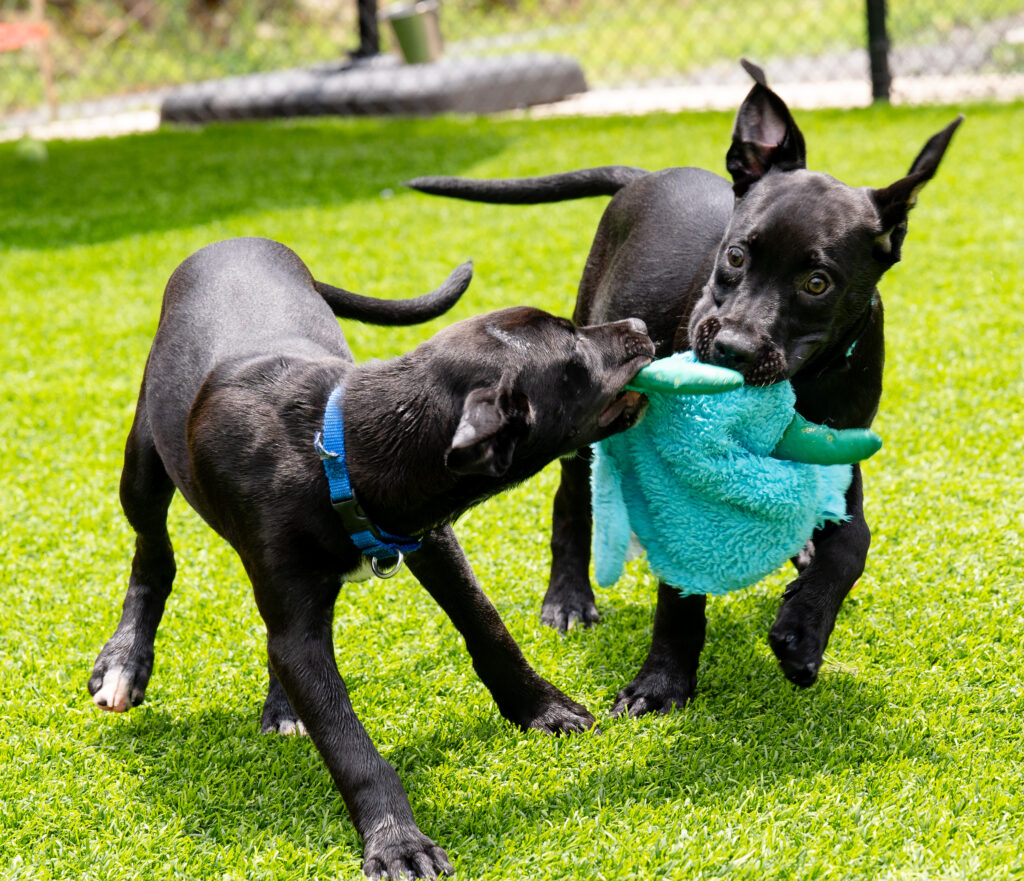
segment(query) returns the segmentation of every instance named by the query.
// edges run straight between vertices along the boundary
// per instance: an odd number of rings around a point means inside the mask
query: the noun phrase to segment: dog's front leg
[[[808,687],[815,682],[821,667],[822,659],[840,607],[847,594],[863,573],[870,543],[870,531],[864,518],[862,480],[859,465],[853,465],[853,478],[846,497],[849,520],[840,524],[830,523],[814,533],[809,554],[803,554],[800,563],[803,567],[798,577],[788,585],[775,621],[769,633],[769,642],[787,678],[797,686]]]
[[[409,568],[447,614],[464,639],[475,670],[494,698],[502,715],[524,729],[536,729],[551,733],[582,731],[594,726],[594,717],[581,705],[573,701],[535,672],[506,628],[493,605],[481,589],[451,528],[444,527],[428,534],[424,539],[421,549],[407,558]]]
[[[700,654],[704,645],[706,629],[706,595],[681,596],[678,590],[662,582],[659,586],[653,628],[652,640],[648,655],[634,680],[619,692],[612,709],[614,715],[638,716],[653,712],[668,713],[676,707],[682,707],[693,697]]]
[[[97,657],[87,686],[95,704],[103,709],[120,712],[142,703],[153,668],[155,636],[171,591],[176,569],[173,551],[167,529],[167,513],[175,488],[155,447],[144,401],[144,387],[127,442],[120,486],[120,498],[126,517],[136,532],[136,542],[129,583],[118,626]]]
[[[591,456],[589,448],[580,451],[573,457],[561,460],[561,481],[556,493],[553,506],[551,547],[552,557],[549,584],[542,606],[541,622],[564,632],[578,623],[588,627],[600,620],[589,578],[589,571],[592,518],[590,495],[590,466]]]
[[[272,577],[253,578],[259,608],[268,626],[268,654],[271,667],[325,762],[347,806],[355,826],[364,840],[364,871],[370,878],[434,878],[453,871],[445,852],[417,828],[406,793],[395,771],[379,754],[356,715],[335,662],[331,630],[332,611],[338,588],[337,578],[283,577],[279,568]]]

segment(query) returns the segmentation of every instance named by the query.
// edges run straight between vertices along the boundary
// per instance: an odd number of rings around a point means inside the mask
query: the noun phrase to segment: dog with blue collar
[[[452,870],[447,854],[417,827],[398,774],[379,754],[356,715],[333,654],[333,604],[344,581],[393,572],[403,562],[450,617],[501,714],[521,728],[561,734],[591,728],[595,717],[532,669],[478,583],[450,525],[468,508],[530,477],[550,462],[635,425],[647,404],[642,393],[622,388],[655,354],[644,323],[631,319],[585,328],[528,306],[505,309],[456,322],[400,357],[355,364],[336,316],[384,324],[409,324],[441,314],[457,300],[470,281],[470,266],[459,267],[434,293],[404,301],[374,300],[319,282],[295,253],[278,242],[249,237],[212,244],[183,261],[167,283],[158,327],[145,369],[121,479],[121,505],[138,538],[120,622],[96,660],[88,686],[97,707],[122,713],[143,700],[153,667],[154,639],[176,570],[165,516],[176,491],[238,552],[267,628],[269,687],[261,718],[263,731],[308,732],[323,758],[364,842],[364,869],[370,877],[433,876]]]

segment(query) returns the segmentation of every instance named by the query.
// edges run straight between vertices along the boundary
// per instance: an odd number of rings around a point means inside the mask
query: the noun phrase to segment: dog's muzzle
[[[709,316],[698,324],[694,330],[692,342],[694,351],[700,361],[735,370],[743,375],[746,384],[753,386],[767,386],[787,378],[785,357],[780,349],[769,339],[762,337],[754,337],[736,328],[728,326],[723,327],[721,320],[715,316]]]

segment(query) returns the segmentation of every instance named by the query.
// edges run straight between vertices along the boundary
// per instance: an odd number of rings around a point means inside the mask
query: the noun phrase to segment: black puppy
[[[642,322],[631,319],[584,329],[533,308],[512,308],[458,322],[403,356],[356,366],[334,315],[387,324],[408,324],[440,314],[458,299],[472,275],[467,263],[432,294],[404,302],[376,301],[315,281],[297,255],[279,243],[251,237],[210,245],[185,260],[169,279],[126,450],[120,491],[123,509],[138,538],[120,624],[97,658],[88,686],[98,707],[122,712],[141,702],[152,672],[154,638],[176,570],[165,518],[175,488],[241,556],[268,630],[269,689],[262,715],[262,730],[293,731],[304,726],[320,752],[365,842],[364,869],[371,877],[433,877],[452,870],[445,853],[418,829],[398,776],[374,747],[354,712],[333,655],[331,621],[340,582],[396,571],[405,552],[410,568],[464,636],[474,667],[505,717],[522,727],[556,733],[588,729],[594,717],[533,671],[479,586],[449,524],[466,509],[534,474],[552,460],[636,423],[646,400],[621,388],[654,354]]]
[[[425,192],[487,202],[534,203],[615,194],[601,220],[580,283],[574,318],[583,323],[633,316],[645,319],[659,356],[692,348],[701,360],[738,369],[750,384],[766,385],[790,378],[796,391],[797,409],[806,419],[840,428],[869,427],[879,405],[884,354],[882,305],[875,283],[900,259],[908,215],[922,186],[933,176],[960,118],[929,140],[905,177],[882,189],[851,188],[824,174],[806,171],[804,139],[783,101],[769,88],[759,67],[743,62],[756,82],[739,110],[726,163],[734,183],[697,168],[674,168],[652,173],[637,168],[614,166],[519,180],[476,181],[442,177],[418,178],[408,185]],[[800,686],[813,685],[841,603],[864,569],[870,537],[863,513],[861,472],[856,465],[847,498],[849,522],[819,529],[795,563],[800,575],[788,586],[768,639],[787,677]],[[636,678],[618,693],[614,711],[635,714],[668,710],[691,699],[705,634],[705,596],[680,597],[675,589],[660,583],[650,652]],[[551,576],[541,620],[560,629],[599,620],[588,576],[590,529],[588,459],[579,457],[562,461],[562,480],[554,502]]]

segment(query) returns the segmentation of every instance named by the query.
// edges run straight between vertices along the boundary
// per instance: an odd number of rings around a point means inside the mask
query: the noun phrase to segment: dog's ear
[[[806,167],[806,151],[803,136],[782,99],[768,87],[763,70],[745,59],[740,62],[754,80],[755,84],[739,109],[734,126],[731,145],[726,156],[726,166],[733,179],[733,188],[737,197],[742,197],[752,184],[772,168],[785,171]]]
[[[950,125],[931,137],[913,163],[907,175],[890,186],[872,191],[871,196],[881,219],[882,232],[877,239],[877,255],[880,260],[893,264],[900,260],[902,244],[906,234],[908,213],[914,207],[919,192],[934,175],[955,131],[963,119],[962,113]]]
[[[446,454],[446,465],[452,472],[463,475],[474,474],[498,477],[508,471],[517,444],[526,434],[535,419],[527,396],[494,387],[473,389],[465,398],[461,418]]]

